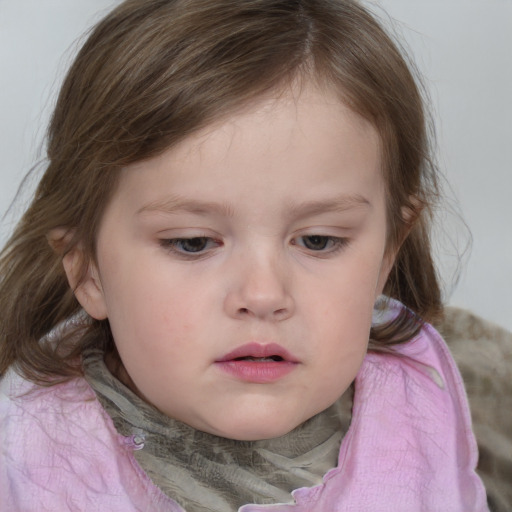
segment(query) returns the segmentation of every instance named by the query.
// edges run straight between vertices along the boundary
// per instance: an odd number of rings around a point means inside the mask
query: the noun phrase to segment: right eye
[[[209,237],[192,237],[190,238],[183,238],[163,239],[159,242],[163,247],[170,250],[170,251],[184,255],[200,255],[211,248],[219,246],[220,243]]]

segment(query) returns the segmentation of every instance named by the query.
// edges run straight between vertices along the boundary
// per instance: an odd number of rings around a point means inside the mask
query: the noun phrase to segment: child
[[[475,472],[477,454],[461,379],[443,341],[429,323],[443,310],[428,239],[429,215],[438,195],[435,167],[431,164],[422,101],[411,72],[392,41],[364,8],[351,0],[125,0],[95,28],[76,59],[61,90],[48,135],[48,165],[32,203],[3,252],[1,261],[0,416],[0,510],[219,511],[343,511],[487,511],[485,492]]]

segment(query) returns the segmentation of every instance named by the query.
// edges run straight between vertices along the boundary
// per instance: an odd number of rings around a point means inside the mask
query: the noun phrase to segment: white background
[[[420,69],[426,77],[437,127],[440,164],[451,186],[450,209],[456,204],[473,235],[473,247],[470,255],[465,259],[460,281],[450,297],[450,303],[467,308],[512,330],[512,0],[374,0],[377,13],[389,22],[382,8],[396,21],[395,30],[404,38]],[[75,52],[79,36],[114,5],[117,0],[0,0],[0,215],[7,210],[24,175],[42,155],[44,133],[59,84]],[[441,215],[442,230],[457,238],[459,251],[463,249],[466,237],[461,223],[455,215]],[[450,276],[458,258],[445,256],[454,251],[444,241],[439,252],[442,271],[450,293]],[[24,204],[18,204],[0,224],[0,245],[4,242]]]

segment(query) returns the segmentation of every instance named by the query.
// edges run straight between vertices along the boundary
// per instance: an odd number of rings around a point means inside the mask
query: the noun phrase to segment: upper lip
[[[225,362],[245,357],[262,358],[268,358],[274,356],[281,357],[284,361],[298,363],[299,361],[288,351],[278,344],[274,343],[266,343],[262,344],[253,342],[241,346],[228,353],[215,362]]]

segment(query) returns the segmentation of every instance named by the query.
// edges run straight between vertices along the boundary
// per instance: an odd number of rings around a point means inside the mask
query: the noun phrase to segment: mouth
[[[283,378],[293,371],[299,364],[299,360],[278,344],[265,344],[252,343],[242,346],[227,354],[215,362],[218,368],[231,377],[245,382],[262,384],[275,382]]]
[[[296,358],[285,349],[276,343],[264,344],[254,343],[250,343],[237,348],[224,356],[215,362],[240,361],[269,362],[284,362],[299,363],[298,359]]]
[[[265,362],[278,362],[285,361],[281,356],[275,355],[273,355],[269,357],[261,357],[247,356],[236,358],[235,357],[234,361],[244,361]]]

